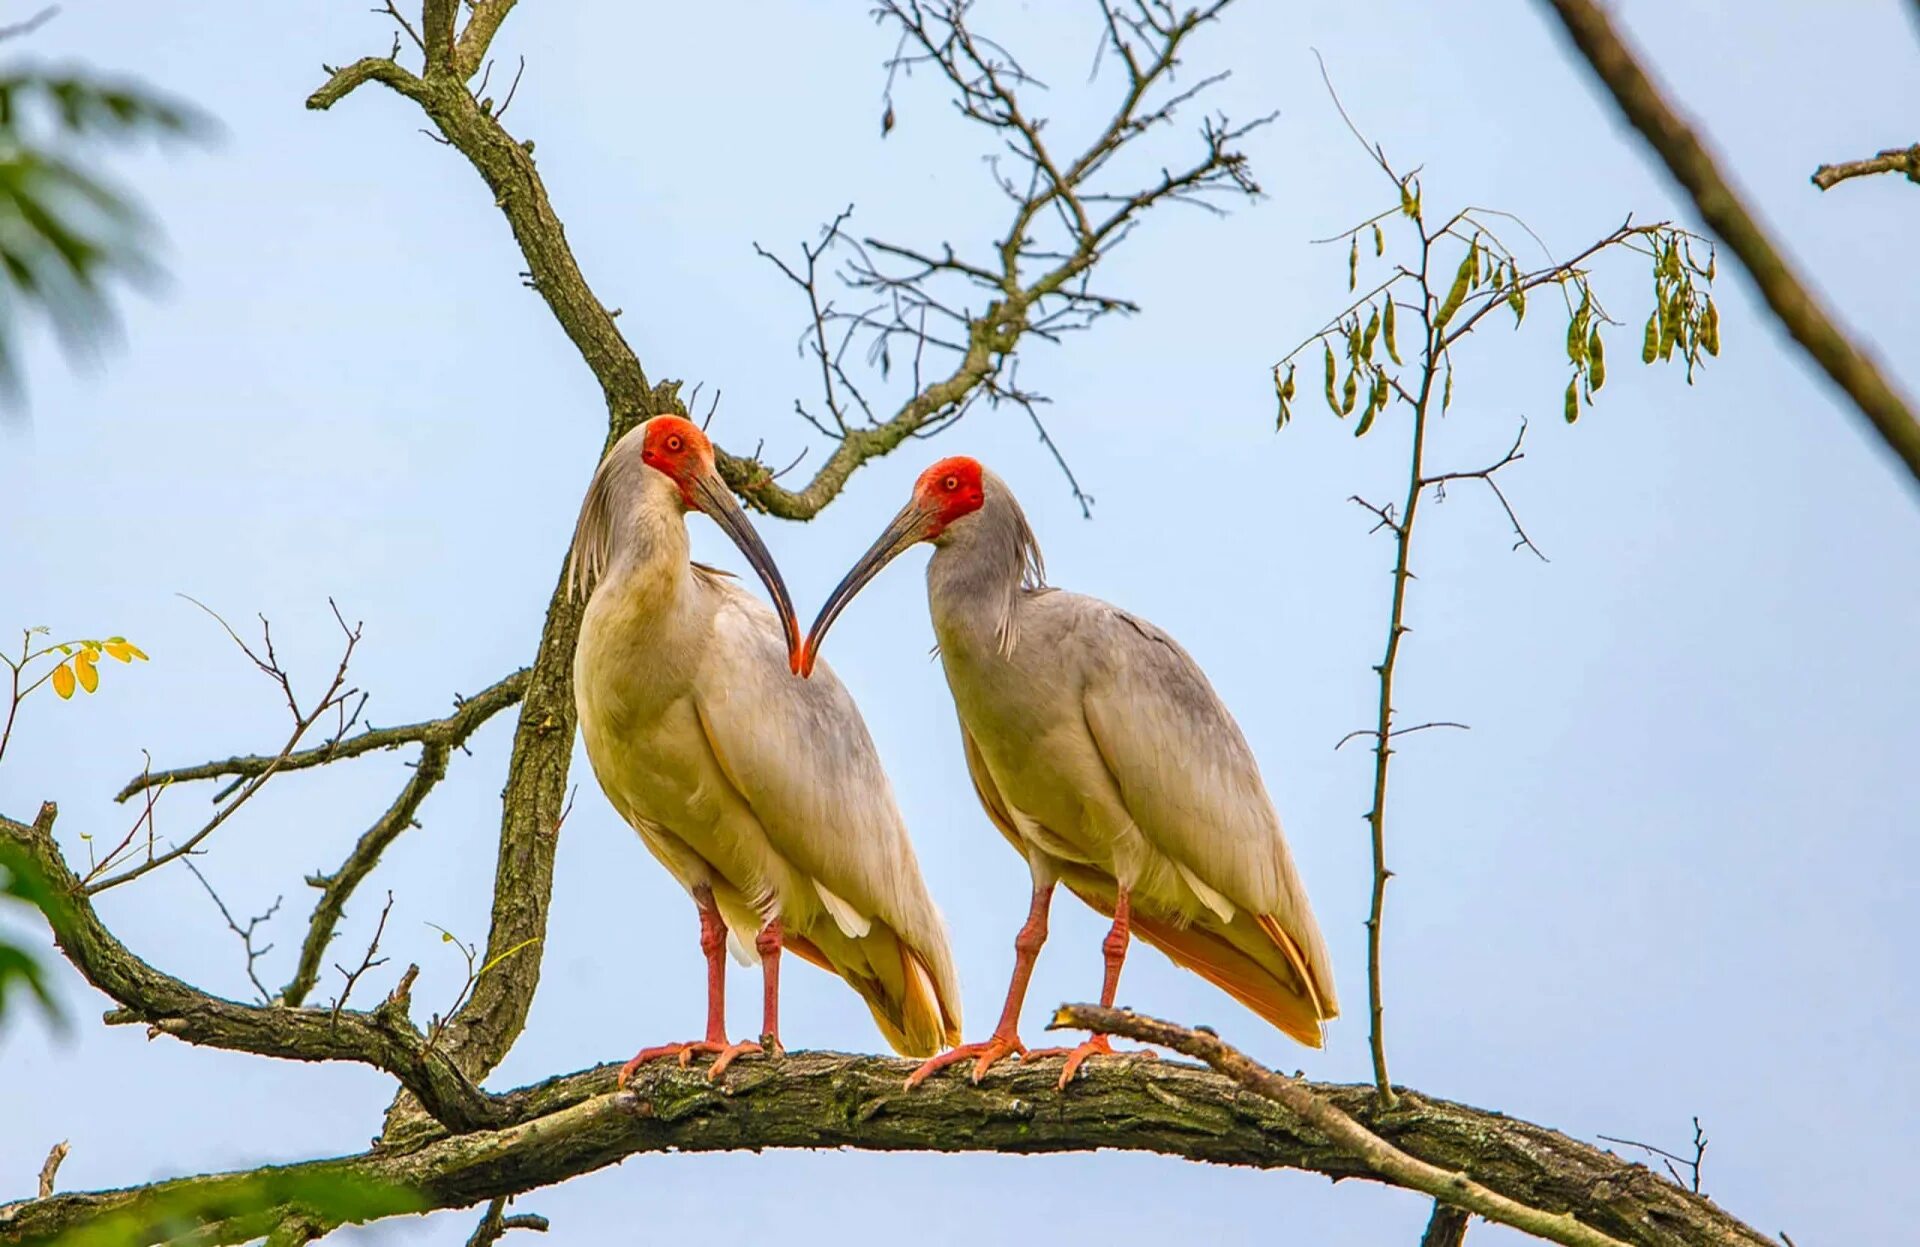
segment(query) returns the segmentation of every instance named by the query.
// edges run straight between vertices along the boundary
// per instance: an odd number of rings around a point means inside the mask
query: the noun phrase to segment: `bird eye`
[[[683,440],[678,434],[670,435],[666,440],[667,448],[672,451],[677,452],[683,449]]]
[[[958,489],[959,483],[957,477],[950,475],[943,480],[943,487],[947,492],[952,492]]]

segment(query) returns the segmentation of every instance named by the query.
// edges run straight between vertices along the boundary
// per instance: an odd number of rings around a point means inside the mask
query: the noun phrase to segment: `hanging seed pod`
[[[1341,414],[1338,400],[1336,396],[1337,366],[1330,344],[1324,344],[1325,350],[1325,398],[1330,411],[1337,416]]]
[[[1375,307],[1362,336],[1361,347],[1361,357],[1371,360],[1375,342],[1380,327],[1381,317],[1379,310]]]
[[[1368,399],[1360,421],[1356,425],[1354,436],[1359,437],[1364,435],[1371,427],[1381,405],[1380,400],[1385,388],[1377,373],[1370,384]]]
[[[1442,413],[1446,411],[1450,405],[1453,386],[1453,375],[1449,366],[1444,381],[1442,399]]]
[[[1597,325],[1591,330],[1587,345],[1589,395],[1603,387],[1605,380],[1605,360],[1603,343],[1599,327]]]
[[[1657,358],[1661,339],[1660,317],[1658,311],[1650,314],[1644,333],[1642,359],[1644,364],[1651,364]]]
[[[1355,236],[1350,249],[1349,282],[1350,291],[1357,287],[1357,268],[1359,256],[1358,249],[1358,240]]]
[[[1386,347],[1389,355],[1396,364],[1402,363],[1395,339],[1395,302],[1389,292],[1383,312],[1382,325]]]
[[[1578,378],[1570,380],[1565,394],[1564,407],[1564,417],[1566,422],[1570,424],[1578,420],[1579,408]]]
[[[1701,343],[1710,355],[1715,356],[1719,354],[1720,339],[1719,334],[1719,317],[1716,305],[1708,298],[1701,333]]]
[[[1454,281],[1438,312],[1434,324],[1436,330],[1443,328],[1463,302],[1469,290],[1474,268],[1474,255],[1471,251],[1461,262]]]
[[[1380,225],[1376,222],[1372,228],[1374,246],[1376,258],[1384,255],[1384,237]]]
[[[1356,368],[1348,373],[1341,395],[1342,400],[1339,414],[1343,417],[1351,413],[1354,409],[1358,393]]]

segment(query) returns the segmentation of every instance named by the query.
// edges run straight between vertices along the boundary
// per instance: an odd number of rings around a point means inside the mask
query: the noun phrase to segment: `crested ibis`
[[[1031,1056],[1018,1035],[1019,1013],[1058,882],[1113,922],[1102,946],[1106,967],[1100,1001],[1111,1006],[1132,932],[1221,988],[1300,1043],[1321,1047],[1323,1023],[1339,1012],[1328,954],[1253,754],[1234,720],[1194,660],[1165,631],[1102,600],[1045,587],[1041,552],[1021,508],[1005,483],[970,457],[938,461],[918,478],[911,499],[827,599],[799,657],[801,672],[813,671],[824,635],[850,599],[893,558],[922,540],[935,546],[926,574],[938,650],[958,713],[965,762],[988,818],[1029,863],[1033,888],[1028,916],[1015,941],[1015,966],[1003,1013],[989,1039],[953,1048],[920,1066],[908,1086],[949,1064],[972,1058],[974,1080],[1007,1055]],[[1103,1035],[1065,1052],[1063,1089],[1091,1054],[1112,1052]]]
[[[598,466],[580,511],[567,572],[572,594],[587,596],[574,663],[576,707],[592,769],[610,802],[696,903],[708,978],[707,1028],[703,1039],[642,1049],[621,1073],[622,1085],[645,1060],[713,1052],[712,1078],[743,1053],[778,1050],[778,968],[783,947],[842,978],[862,997],[892,1048],[919,1057],[959,1041],[960,1001],[945,926],[925,887],[905,826],[868,731],[850,695],[830,671],[795,679],[800,643],[797,622],[778,568],[716,470],[713,446],[696,424],[662,415],[626,433]],[[706,512],[741,550],[773,598],[773,610],[717,569],[690,562],[685,514]],[[763,968],[764,1020],[761,1042],[728,1043],[724,1023],[724,950],[729,944],[740,961]]]

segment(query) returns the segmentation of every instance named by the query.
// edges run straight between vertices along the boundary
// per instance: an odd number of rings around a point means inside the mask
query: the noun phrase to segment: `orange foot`
[[[1022,1057],[1022,1063],[1047,1057],[1062,1056],[1066,1058],[1063,1070],[1057,1085],[1058,1089],[1064,1090],[1077,1074],[1082,1064],[1092,1055],[1122,1056],[1156,1059],[1158,1054],[1150,1050],[1141,1050],[1134,1052],[1115,1054],[1107,1035],[1096,1035],[1072,1048],[1053,1048],[1027,1051]]]
[[[707,1053],[724,1054],[729,1049],[725,1041],[703,1040],[660,1045],[642,1049],[623,1066],[618,1077],[617,1086],[623,1090],[635,1072],[641,1065],[669,1057],[676,1057],[683,1068],[688,1066],[694,1055]]]
[[[975,1059],[970,1079],[977,1084],[988,1068],[997,1062],[1011,1055],[1024,1054],[1027,1050],[1023,1042],[1014,1034],[996,1034],[983,1042],[959,1045],[926,1061],[909,1076],[905,1085],[909,1091],[933,1074],[946,1067],[970,1059]]]
[[[709,1081],[716,1081],[720,1079],[728,1067],[740,1056],[751,1054],[764,1054],[766,1050],[760,1042],[752,1041],[742,1041],[727,1046],[721,1051],[708,1073]],[[780,1051],[776,1045],[775,1052]]]

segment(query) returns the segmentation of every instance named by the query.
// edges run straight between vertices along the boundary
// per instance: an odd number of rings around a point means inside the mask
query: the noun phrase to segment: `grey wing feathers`
[[[1306,946],[1308,958],[1325,980],[1326,952],[1254,756],[1238,726],[1193,658],[1169,636],[1145,621],[1093,599],[1082,600],[1109,613],[1104,620],[1091,620],[1104,658],[1090,670],[1082,699],[1088,727],[1135,823],[1149,842],[1238,907],[1277,918]]]
[[[712,727],[725,769],[746,798],[778,851],[862,914],[884,920],[929,959],[943,994],[957,1000],[944,926],[923,883],[915,855],[873,742],[851,696],[823,663],[808,680],[789,674],[784,638],[772,610],[733,583],[714,581],[711,587],[725,599],[716,619],[716,638],[698,686],[701,715]]]

